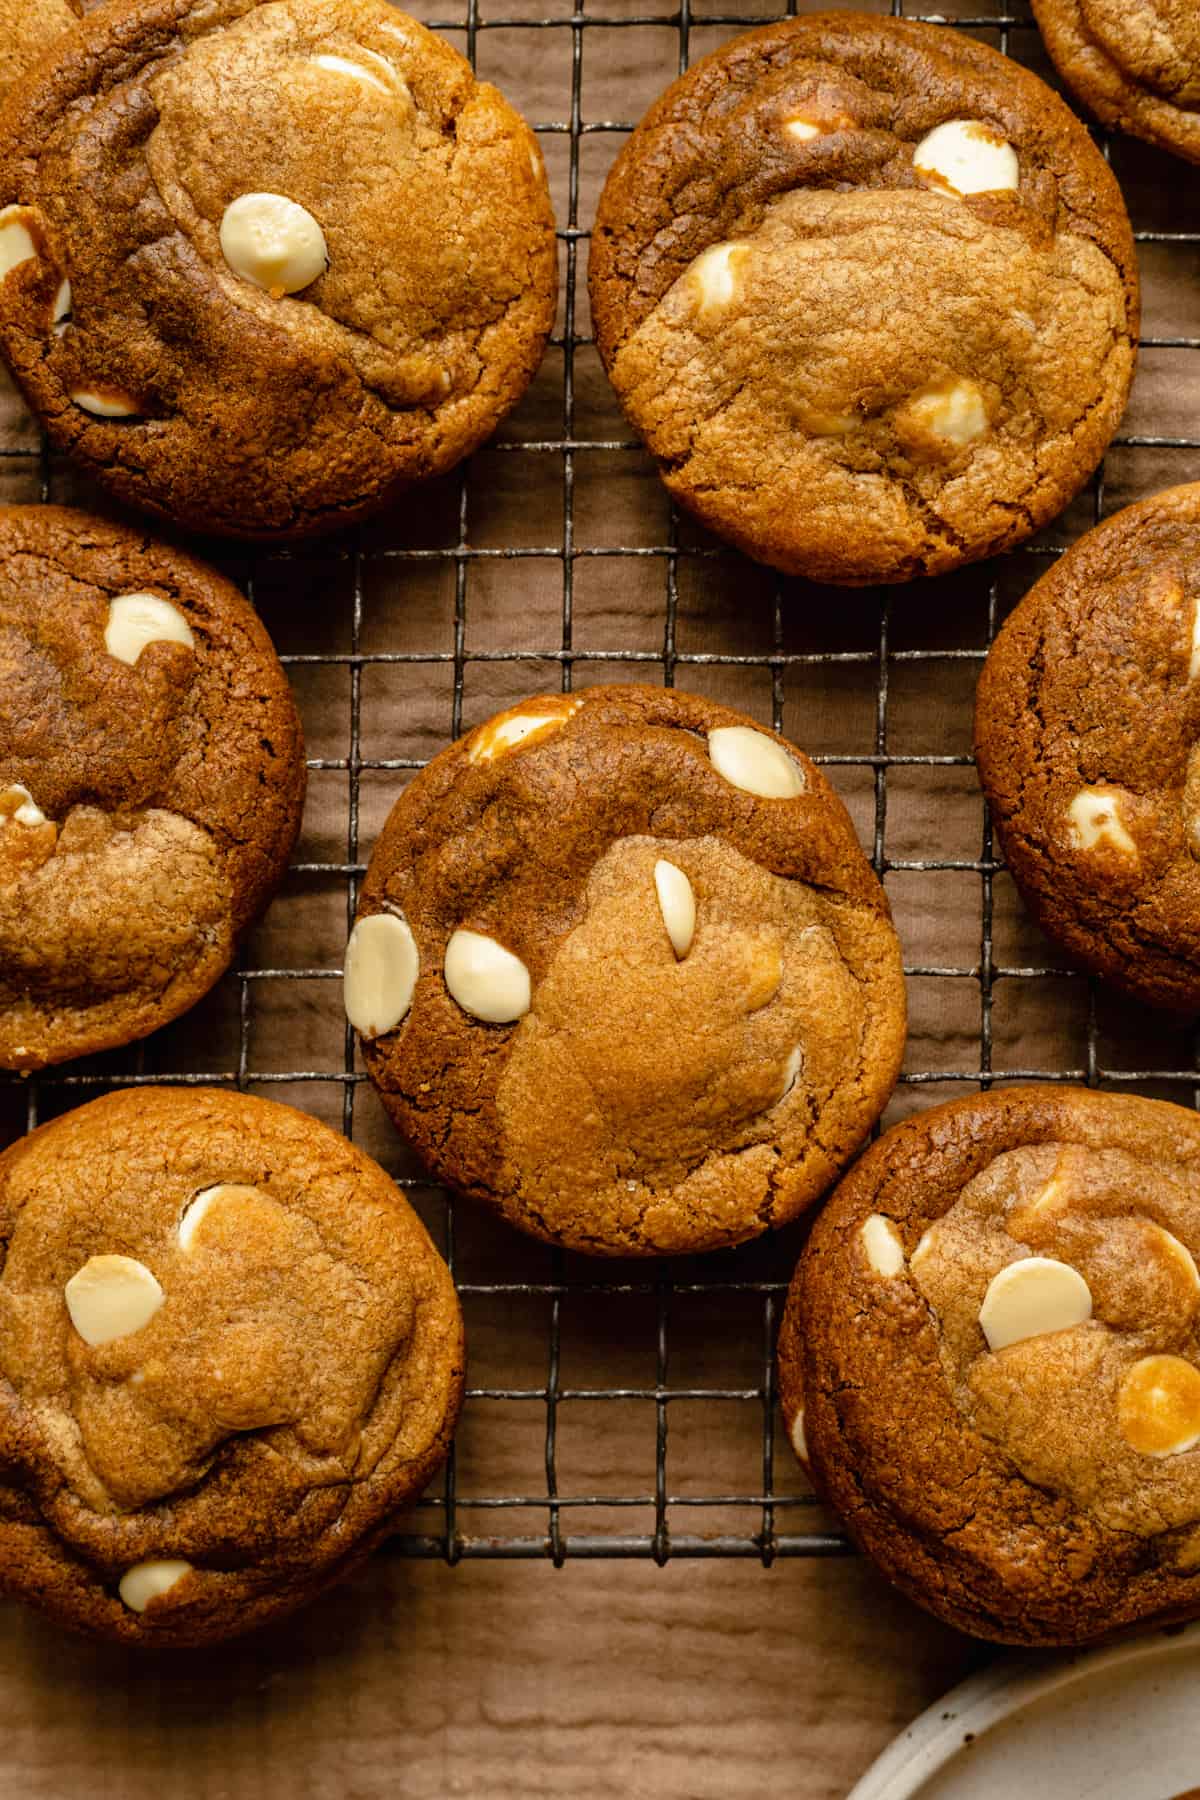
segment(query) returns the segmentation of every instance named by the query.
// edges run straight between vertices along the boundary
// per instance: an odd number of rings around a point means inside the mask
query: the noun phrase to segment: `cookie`
[[[1200,1118],[1172,1104],[1070,1088],[1030,1087],[992,1091],[928,1111],[887,1132],[846,1177],[818,1218],[789,1294],[778,1350],[783,1411],[793,1441],[855,1538],[895,1583],[942,1620],[982,1638],[1025,1645],[1081,1644],[1136,1625],[1161,1625],[1200,1614]]]
[[[598,345],[618,396],[676,500],[741,550],[786,572],[835,583],[895,582],[941,572],[1024,541],[1060,510],[1091,473],[1120,421],[1132,376],[1138,317],[1138,282],[1132,234],[1116,182],[1081,124],[1035,76],[994,51],[944,27],[830,12],[768,26],[737,38],[698,63],[650,109],[618,159],[602,195],[591,248],[591,296]]]
[[[437,1177],[536,1237],[590,1254],[634,1256],[705,1250],[738,1243],[796,1216],[826,1188],[885,1106],[899,1071],[906,1028],[901,958],[887,903],[840,801],[812,763],[781,737],[703,696],[631,685],[534,698],[483,725],[436,758],[396,802],[372,856],[346,958],[346,1007],[385,1107]]]
[[[1034,14],[1052,59],[1066,84],[1081,102],[1107,124],[1195,162],[1200,162],[1200,17],[1193,0],[1032,0]]]
[[[1200,575],[1200,483],[1167,491],[1114,515],[1073,546],[1031,590],[1004,626],[988,656],[978,689],[975,728],[977,764],[1009,868],[1040,927],[1079,962],[1133,997],[1184,1012],[1200,1011]]]
[[[30,1602],[71,1628],[145,1647],[198,1645],[240,1634],[292,1610],[356,1567],[388,1530],[397,1508],[419,1493],[446,1454],[463,1392],[463,1328],[452,1279],[421,1224],[384,1171],[328,1127],[286,1106],[216,1089],[118,1091],[44,1126],[0,1155],[0,1591]]]
[[[126,1044],[178,1016],[206,993],[230,964],[238,936],[258,917],[285,871],[299,829],[306,777],[302,732],[286,677],[252,608],[230,584],[192,557],[75,510],[39,506],[0,509],[0,1068],[27,1070]]]
[[[381,0],[124,0],[87,16],[58,60],[12,93],[0,131],[0,341],[28,400],[52,439],[122,500],[193,529],[263,540],[294,538],[338,528],[380,507],[404,485],[444,473],[489,436],[531,381],[552,323],[557,278],[554,227],[542,155],[527,125],[447,44]]]
[[[4,96],[16,80],[27,72],[72,26],[84,8],[75,0],[30,0],[0,0],[0,99]]]

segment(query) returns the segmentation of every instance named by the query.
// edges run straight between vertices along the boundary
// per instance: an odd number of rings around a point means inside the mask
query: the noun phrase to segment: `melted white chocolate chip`
[[[701,310],[705,314],[721,311],[732,302],[738,290],[736,269],[748,253],[748,245],[731,242],[714,246],[704,252],[692,263],[686,277],[697,296]]]
[[[192,1570],[193,1565],[182,1559],[145,1561],[129,1569],[120,1582],[118,1592],[124,1605],[136,1614],[143,1614],[153,1600],[167,1593]]]
[[[69,281],[63,280],[58,288],[52,310],[51,324],[56,335],[62,335],[70,321],[73,303],[71,285]]]
[[[409,1013],[419,972],[419,954],[411,928],[402,916],[388,911],[358,920],[351,934],[344,957],[344,1006],[349,1023],[366,1039],[373,1040],[393,1030]]]
[[[1125,855],[1137,858],[1137,846],[1119,818],[1119,798],[1108,789],[1085,788],[1074,797],[1067,810],[1070,843],[1075,849],[1092,850],[1102,843]]]
[[[370,57],[392,75],[392,83],[388,82],[382,75],[365,66],[361,62],[336,54],[324,53],[315,55],[308,59],[311,66],[326,72],[340,75],[392,97],[396,92],[396,84],[401,82],[401,78],[393,72],[383,59],[368,50],[362,50],[361,55]]]
[[[871,1214],[864,1222],[859,1233],[868,1263],[874,1272],[885,1277],[893,1277],[904,1271],[905,1259],[901,1238],[892,1221],[881,1214]]]
[[[800,1462],[807,1467],[808,1463],[808,1449],[805,1430],[805,1420],[804,1409],[800,1408],[797,1412],[791,1430],[791,1441],[794,1452]]]
[[[443,972],[447,989],[458,1005],[470,1015],[487,1023],[511,1023],[528,1013],[532,998],[531,977],[523,962],[490,936],[460,928],[451,937],[446,948]]]
[[[962,447],[987,435],[991,427],[984,396],[976,383],[968,379],[957,379],[932,384],[910,397],[904,410],[914,425],[951,446]]]
[[[761,732],[748,726],[718,727],[708,733],[708,744],[711,761],[719,774],[733,786],[760,797],[769,798],[793,798],[804,792],[805,784],[801,768],[781,745]]]
[[[68,1312],[76,1331],[92,1347],[100,1346],[140,1331],[164,1304],[165,1295],[153,1273],[139,1261],[122,1255],[102,1255],[91,1258],[67,1283],[64,1292]]]
[[[140,410],[139,403],[131,396],[110,388],[103,391],[85,389],[73,391],[70,395],[71,401],[83,410],[99,418],[116,419],[138,416]]]
[[[159,596],[147,593],[117,596],[111,601],[105,631],[105,648],[112,657],[134,667],[146,647],[153,642],[174,642],[194,651],[195,639],[187,620],[178,608]]]
[[[468,751],[468,758],[470,762],[492,761],[532,736],[560,729],[583,703],[577,699],[566,699],[552,710],[514,710],[497,716],[473,734]]]
[[[1128,1444],[1143,1456],[1158,1457],[1180,1454],[1200,1443],[1200,1371],[1180,1356],[1162,1354],[1139,1359],[1126,1374],[1118,1399],[1118,1425]]]
[[[677,959],[685,959],[693,943],[696,921],[696,905],[694,891],[686,873],[665,859],[658,859],[654,867],[654,878],[657,896],[667,934]]]
[[[31,209],[18,205],[10,205],[0,211],[0,280],[4,279],[13,269],[38,256],[37,248],[29,227],[34,216]]]
[[[926,135],[917,146],[913,157],[914,167],[919,174],[949,188],[960,196],[1018,188],[1020,177],[1018,157],[1010,144],[989,126],[979,121],[954,120],[945,122]]]
[[[0,793],[0,825],[7,823],[10,818],[18,824],[27,827],[40,826],[46,822],[46,815],[36,804],[30,791],[21,784],[14,784]]]
[[[1089,1320],[1092,1313],[1092,1294],[1083,1276],[1069,1265],[1053,1259],[1035,1256],[1019,1259],[1000,1270],[990,1283],[979,1313],[979,1322],[990,1349],[996,1351],[1028,1338],[1063,1330]]]
[[[324,273],[328,262],[326,239],[319,223],[307,209],[287,197],[273,193],[255,192],[241,195],[226,208],[220,228],[220,245],[228,266],[237,275],[276,297],[298,293],[312,284]]]

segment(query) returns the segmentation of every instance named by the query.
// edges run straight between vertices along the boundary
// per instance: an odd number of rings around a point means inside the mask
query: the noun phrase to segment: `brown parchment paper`
[[[692,59],[733,35],[727,0],[692,0],[686,26],[642,0],[483,0],[469,16],[453,1],[422,9],[540,126],[563,231],[559,341],[518,413],[469,466],[360,533],[285,557],[201,545],[254,596],[295,681],[314,767],[298,866],[243,954],[249,1030],[240,1038],[241,975],[231,975],[199,1009],[143,1046],[30,1083],[0,1081],[0,1142],[89,1096],[92,1079],[213,1072],[343,1124],[347,1081],[338,971],[346,932],[348,884],[411,769],[501,705],[563,682],[670,678],[774,721],[829,767],[869,850],[879,852],[910,970],[911,1044],[902,1082],[887,1118],[975,1089],[981,1072],[1088,1070],[1090,1019],[1095,1075],[1192,1068],[1191,1031],[1087,987],[1030,926],[1003,871],[994,871],[969,751],[972,692],[988,634],[1061,548],[1106,511],[1200,473],[1196,452],[1169,441],[1200,435],[1200,195],[1185,166],[1130,140],[1112,139],[1112,159],[1141,233],[1146,343],[1129,414],[1102,476],[1031,549],[883,597],[780,582],[671,517],[662,488],[620,417],[589,339],[585,231],[623,132],[678,70],[682,39]],[[0,1792],[57,1800],[211,1800],[536,1795],[741,1800],[776,1787],[800,1800],[842,1795],[902,1724],[987,1656],[893,1595],[860,1559],[629,1561],[419,1563],[391,1551],[295,1622],[225,1650],[156,1663],[65,1640],[18,1607],[0,1605]],[[560,1386],[635,1389],[642,1398],[562,1400],[557,1409],[557,1492],[627,1502],[562,1510],[563,1533],[642,1536],[654,1530],[658,1298],[583,1292],[597,1268],[551,1255],[462,1205],[455,1212],[456,1274],[467,1286],[562,1279]],[[466,1294],[472,1390],[529,1390],[532,1398],[472,1398],[458,1441],[459,1531],[504,1538],[547,1531],[546,1404],[552,1299]],[[738,1292],[670,1302],[668,1384],[743,1397],[671,1400],[665,1481],[675,1501],[763,1494],[763,1298]],[[0,498],[105,505],[70,468],[47,459],[18,400],[0,394]],[[1049,76],[1025,0],[939,0],[939,11]],[[786,1280],[800,1241],[798,1232],[675,1273],[684,1280]],[[365,1085],[353,1088],[352,1135],[399,1178],[419,1174]],[[761,1506],[674,1504],[666,1516],[672,1532],[748,1537],[762,1527]],[[825,1527],[777,1430],[774,1479],[780,1533]],[[413,1199],[444,1244],[447,1210],[436,1192],[415,1189]],[[433,1505],[403,1523],[410,1532],[439,1533],[444,1515]],[[1191,1088],[1150,1079],[1139,1089],[1190,1102]],[[747,21],[778,16],[764,0],[738,0]],[[577,108],[577,206],[571,211],[572,110]],[[994,980],[979,978],[990,912]],[[358,835],[349,824],[357,761]],[[517,1495],[528,1507],[477,1505]]]

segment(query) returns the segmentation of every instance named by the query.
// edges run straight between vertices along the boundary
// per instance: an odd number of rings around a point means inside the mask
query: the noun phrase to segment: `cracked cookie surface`
[[[347,958],[347,1009],[363,1030],[365,1063],[392,1117],[437,1176],[534,1235],[590,1254],[641,1255],[709,1249],[745,1240],[796,1215],[822,1192],[867,1133],[895,1085],[906,1029],[900,954],[885,895],[863,855],[843,806],[816,767],[783,739],[705,697],[628,685],[533,699],[479,728],[438,757],[397,801],[372,857]],[[380,937],[380,960],[368,966],[366,933]]]
[[[910,1596],[956,1627],[988,1639],[1033,1645],[1084,1643],[1137,1624],[1165,1624],[1200,1613],[1200,1119],[1172,1104],[1074,1089],[1012,1088],[941,1106],[891,1129],[857,1164],[822,1211],[793,1280],[778,1345],[781,1395],[792,1441],[858,1542]]]
[[[1004,626],[987,658],[978,689],[975,726],[976,760],[1010,870],[1041,928],[1076,959],[1133,997],[1184,1012],[1200,1011],[1200,483],[1161,492],[1109,518],[1072,547],[1031,590]]]
[[[554,226],[541,152],[529,127],[447,44],[381,0],[123,0],[82,20],[56,63],[12,94],[0,135],[0,201],[23,256],[0,281],[0,345],[55,443],[80,460],[121,499],[194,528],[263,540],[334,529],[377,508],[401,486],[446,471],[488,436],[533,378],[552,321],[556,283]],[[300,264],[290,254],[300,233],[307,253]]]
[[[451,1277],[416,1216],[381,1168],[324,1125],[288,1107],[221,1090],[119,1091],[45,1125],[0,1157],[0,1587],[75,1628],[143,1646],[200,1644],[242,1633],[296,1607],[358,1565],[445,1457],[464,1383],[462,1322]],[[130,1273],[156,1297],[138,1311],[112,1314]]]
[[[1080,123],[1038,79],[999,54],[941,26],[830,13],[767,27],[738,38],[695,65],[646,115],[613,168],[600,203],[591,251],[591,290],[598,345],[625,411],[656,457],[669,490],[707,525],[749,554],[789,572],[832,582],[898,581],[946,570],[1021,542],[1060,510],[1093,469],[1122,416],[1133,368],[1139,294],[1132,236],[1117,184]]]
[[[237,938],[260,914],[284,872],[299,828],[306,778],[301,728],[286,677],[254,610],[230,584],[188,555],[81,512],[40,506],[0,509],[0,1067],[28,1070],[126,1044],[178,1016],[208,992],[230,963]]]
[[[1034,14],[1056,68],[1076,96],[1106,123],[1195,162],[1200,162],[1200,16],[1192,0],[1032,0]]]

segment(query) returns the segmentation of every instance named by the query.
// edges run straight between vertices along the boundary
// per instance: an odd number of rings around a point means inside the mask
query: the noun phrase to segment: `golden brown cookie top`
[[[0,1156],[0,1462],[0,1585],[83,1629],[140,1643],[196,1643],[242,1632],[307,1598],[372,1543],[397,1506],[421,1487],[446,1450],[462,1388],[461,1320],[451,1279],[418,1220],[382,1170],[327,1127],[284,1106],[218,1090],[144,1090],[115,1093],[47,1125]]]
[[[1118,422],[1128,392],[1137,322],[1137,277],[1132,237],[1117,185],[1083,127],[1034,75],[947,28],[831,12],[764,28],[734,40],[696,65],[648,112],[608,177],[593,238],[591,284],[598,343],[623,404],[679,499],[746,552],[792,572],[834,581],[896,580],[945,569],[1019,541],[1056,513],[1091,471]]]
[[[18,78],[24,75],[73,25],[83,7],[69,0],[4,0],[0,0],[0,100]]]
[[[260,538],[330,529],[375,507],[397,483],[443,472],[489,434],[530,380],[551,324],[556,276],[553,223],[541,154],[526,124],[447,44],[379,0],[125,0],[82,22],[60,60],[13,96],[0,137],[0,207],[15,207],[0,222],[0,342],[50,431],[125,499],[195,527]]]
[[[866,1548],[923,1604],[977,1635],[1027,1643],[1082,1642],[1139,1621],[1165,1622],[1200,1610],[1194,1587],[1200,1546],[1200,1119],[1182,1108],[1125,1096],[1028,1088],[999,1091],[934,1110],[888,1132],[842,1184],[823,1213],[797,1272],[780,1347],[785,1413],[794,1432],[801,1412],[806,1456]]]
[[[1072,91],[1105,122],[1194,161],[1200,161],[1200,17],[1192,0],[1033,0],[1034,12],[1055,65]]]
[[[978,690],[975,734],[977,762],[1010,867],[1044,929],[1084,963],[1136,997],[1183,1010],[1200,1010],[1200,574],[1200,483],[1166,491],[1110,517],[1070,549],[1033,588],[1006,623],[987,659]]]
[[[435,760],[397,801],[373,855],[346,961],[346,1003],[385,1105],[439,1177],[492,1204],[522,1230],[590,1253],[641,1255],[735,1244],[795,1215],[823,1189],[887,1102],[899,1065],[906,1023],[900,957],[886,902],[838,798],[809,760],[778,736],[702,696],[628,685],[533,699],[479,728]]]
[[[299,826],[305,783],[303,743],[291,691],[263,627],[244,598],[217,574],[185,554],[88,515],[54,507],[0,509],[0,1067],[30,1068],[127,1042],[177,1015],[208,989],[230,961],[234,939],[261,911],[284,870]]]

